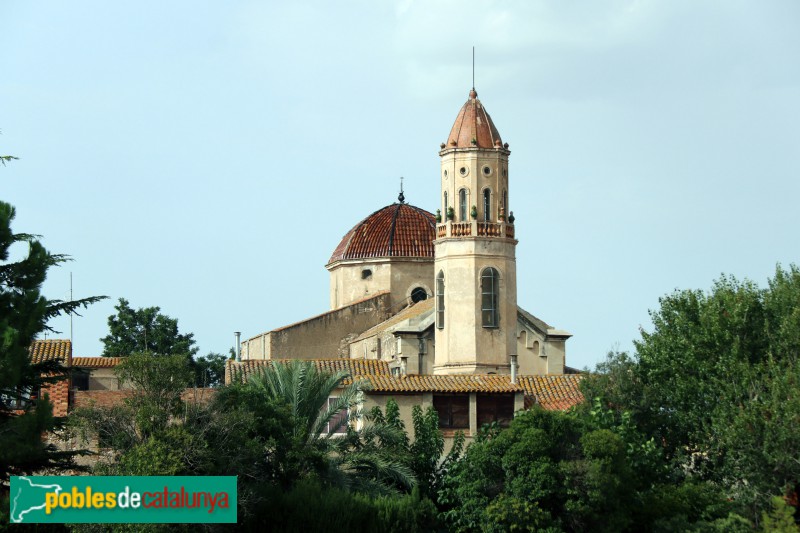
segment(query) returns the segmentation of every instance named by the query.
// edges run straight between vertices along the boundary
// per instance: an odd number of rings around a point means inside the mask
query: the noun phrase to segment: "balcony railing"
[[[515,235],[514,225],[504,222],[497,223],[472,221],[470,222],[446,222],[437,225],[437,238],[475,236],[514,239]]]

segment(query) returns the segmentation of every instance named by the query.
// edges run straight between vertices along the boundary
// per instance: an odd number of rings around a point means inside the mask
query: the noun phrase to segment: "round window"
[[[447,178],[448,176],[448,171],[446,170],[444,170],[443,174],[444,178]]]
[[[411,298],[412,302],[417,303],[423,301],[427,299],[428,295],[425,289],[421,287],[417,287],[412,290],[411,294]]]
[[[468,174],[468,170],[467,167],[463,166],[465,167],[461,167],[459,171],[462,176],[466,176]]]
[[[482,170],[484,175],[486,176],[490,176],[492,172],[491,168],[488,166],[484,166]]]

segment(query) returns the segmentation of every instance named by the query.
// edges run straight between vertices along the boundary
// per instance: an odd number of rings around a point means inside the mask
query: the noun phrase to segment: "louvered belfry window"
[[[498,302],[499,274],[496,269],[490,267],[483,270],[481,277],[481,306],[482,326],[488,328],[493,328],[498,327],[499,322],[498,317]]]
[[[440,271],[436,279],[436,324],[439,329],[444,328],[444,314],[445,310],[444,293],[445,288],[444,281],[444,275],[443,271]]]

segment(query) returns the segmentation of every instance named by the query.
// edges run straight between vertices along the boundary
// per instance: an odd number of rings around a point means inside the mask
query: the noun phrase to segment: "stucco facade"
[[[306,320],[252,337],[242,343],[242,359],[313,359],[323,357],[347,357],[349,353],[349,341],[360,333],[387,319],[391,301],[390,294],[383,292]]]
[[[432,297],[432,289],[429,281],[432,277],[433,269],[433,258],[411,258],[372,258],[353,260],[341,260],[327,266],[330,273],[330,309],[336,309],[380,292],[388,292],[390,296],[389,309],[395,312],[412,303],[412,292],[418,288],[424,290],[427,298]]]

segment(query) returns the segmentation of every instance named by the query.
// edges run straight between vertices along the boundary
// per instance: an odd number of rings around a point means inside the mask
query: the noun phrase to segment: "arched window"
[[[443,214],[444,220],[447,220],[448,202],[448,194],[446,190],[443,195],[444,205]]]
[[[491,219],[491,193],[490,189],[484,189],[483,194],[483,207],[484,221],[489,222]]]
[[[445,309],[444,294],[445,289],[444,280],[444,275],[443,271],[440,271],[436,279],[436,324],[439,329],[444,328],[444,313]]]
[[[459,192],[459,220],[463,222],[467,220],[467,208],[466,189],[461,188]]]
[[[498,304],[499,274],[496,269],[489,267],[484,270],[481,274],[481,292],[482,296],[481,301],[482,310],[481,314],[483,327],[491,328],[498,327],[499,323],[498,316]]]
[[[507,218],[509,213],[508,207],[507,200],[507,191],[503,189],[502,198],[502,206],[504,214],[505,214]]]

